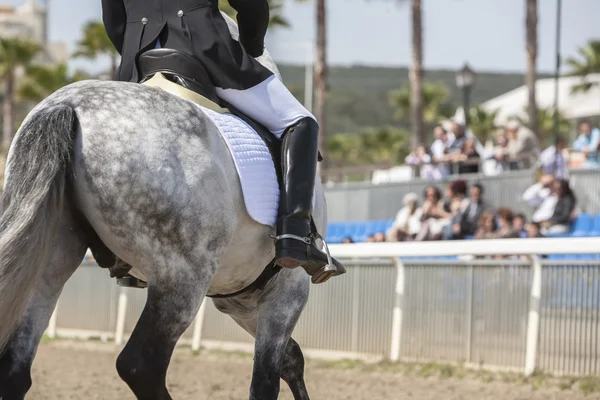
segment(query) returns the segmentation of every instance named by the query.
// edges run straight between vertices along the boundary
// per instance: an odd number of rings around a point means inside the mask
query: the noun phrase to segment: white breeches
[[[294,97],[281,81],[274,76],[271,77],[257,85],[245,90],[227,89],[216,88],[218,96],[234,106],[247,116],[257,121],[273,133],[279,139],[286,129],[303,118],[308,117],[316,120],[314,116]]]

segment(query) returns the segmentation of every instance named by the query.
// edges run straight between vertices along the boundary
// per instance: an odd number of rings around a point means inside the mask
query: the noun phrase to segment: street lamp
[[[465,130],[468,125],[468,119],[469,99],[470,93],[475,81],[476,75],[475,73],[466,62],[462,69],[458,70],[456,74],[456,81],[457,87],[463,91],[463,107],[465,118]]]

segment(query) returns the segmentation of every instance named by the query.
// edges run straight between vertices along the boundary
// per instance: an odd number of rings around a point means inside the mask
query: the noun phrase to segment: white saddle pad
[[[225,140],[232,155],[240,180],[246,208],[250,216],[259,223],[273,227],[276,225],[280,192],[274,165],[268,148],[256,131],[240,118],[231,114],[224,114],[218,113],[204,107],[199,106],[204,112],[215,124]]]

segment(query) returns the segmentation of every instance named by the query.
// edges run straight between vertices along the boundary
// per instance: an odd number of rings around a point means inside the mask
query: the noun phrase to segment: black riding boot
[[[312,118],[304,118],[286,131],[282,144],[282,162],[284,185],[281,201],[282,216],[277,224],[276,253],[275,262],[283,267],[290,268],[301,266],[312,276],[314,283],[321,283],[333,276],[344,273],[345,269],[337,260],[332,259],[331,266],[327,254],[317,248],[315,244],[311,229],[312,202],[313,198],[317,166],[318,148],[318,125]]]

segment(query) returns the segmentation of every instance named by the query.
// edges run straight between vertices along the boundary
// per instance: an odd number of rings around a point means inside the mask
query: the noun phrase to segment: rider
[[[156,47],[173,48],[193,55],[202,62],[216,87],[218,96],[261,124],[282,141],[282,159],[284,186],[281,198],[283,214],[277,223],[276,250],[276,263],[284,267],[293,268],[315,262],[322,266],[327,264],[327,256],[316,247],[311,237],[311,214],[317,164],[319,127],[314,116],[302,106],[274,74],[254,59],[264,53],[264,39],[269,21],[269,8],[267,0],[228,0],[237,13],[240,34],[239,43],[232,38],[227,23],[219,11],[218,0],[102,0],[103,20],[108,36],[122,57],[116,80],[136,82],[140,81],[136,66],[136,57],[143,52]]]

